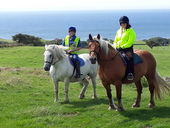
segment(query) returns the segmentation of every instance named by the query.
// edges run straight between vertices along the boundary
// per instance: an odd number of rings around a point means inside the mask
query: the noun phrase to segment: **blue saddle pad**
[[[134,60],[134,64],[142,63],[143,61],[135,52],[133,55]],[[124,56],[120,53],[119,53],[121,57],[124,64],[125,65],[127,65],[127,61],[125,60],[127,60],[126,56]]]
[[[80,66],[84,66],[85,65],[85,61],[81,58],[79,57],[78,59],[80,63]],[[74,64],[71,58],[69,56],[68,58],[69,60],[71,65],[74,66]]]

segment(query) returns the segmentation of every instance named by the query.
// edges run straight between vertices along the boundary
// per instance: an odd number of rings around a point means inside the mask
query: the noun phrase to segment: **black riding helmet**
[[[126,23],[129,24],[129,18],[126,16],[122,16],[122,18],[121,16],[119,20],[120,24],[122,23]]]
[[[74,27],[70,27],[68,31],[70,32],[71,31],[76,32],[76,28]]]

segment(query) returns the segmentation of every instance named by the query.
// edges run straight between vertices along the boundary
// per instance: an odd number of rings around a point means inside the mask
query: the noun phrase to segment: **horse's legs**
[[[148,105],[148,107],[154,107],[155,106],[154,97],[154,91],[155,87],[154,84],[153,79],[149,79],[147,78],[148,83],[149,85],[150,97],[150,101]]]
[[[64,79],[65,87],[65,102],[69,102],[68,94],[69,88],[69,81],[66,77],[66,79]]]
[[[121,99],[122,92],[121,94],[122,88],[122,84],[119,82],[118,81],[115,85],[116,89],[116,95],[118,100],[118,104],[117,111],[123,111],[124,110]]]
[[[83,87],[80,93],[79,99],[84,99],[85,95],[84,95],[89,83],[86,78],[81,81],[83,85]]]
[[[93,94],[92,99],[96,99],[97,98],[96,89],[96,77],[95,77],[91,78],[91,79],[93,87]]]
[[[135,83],[137,90],[137,96],[135,102],[132,106],[133,108],[136,107],[140,107],[140,103],[142,90],[141,80],[140,80],[136,82]]]
[[[59,100],[58,95],[58,81],[54,79],[51,80],[53,80],[54,88],[55,98],[54,102]]]
[[[113,102],[112,97],[110,84],[108,84],[102,81],[102,83],[106,90],[108,98],[109,98],[109,106],[108,110],[116,109],[116,107]]]

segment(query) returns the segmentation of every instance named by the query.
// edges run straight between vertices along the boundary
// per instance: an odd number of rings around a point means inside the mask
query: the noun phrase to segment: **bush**
[[[86,41],[81,41],[82,47],[83,48],[88,48],[88,42]]]
[[[41,38],[29,35],[25,34],[18,33],[20,34],[17,34],[13,36],[12,37],[13,41],[14,41],[20,44],[31,45],[36,46],[40,46],[44,45],[42,41],[41,42]]]
[[[61,45],[63,40],[61,39],[55,38],[57,39],[52,40],[47,42],[47,44],[54,44]]]
[[[142,40],[146,42],[146,43],[151,49],[155,46],[168,46],[170,41],[170,39],[163,38],[159,37],[153,37],[155,38],[151,38],[148,40]]]

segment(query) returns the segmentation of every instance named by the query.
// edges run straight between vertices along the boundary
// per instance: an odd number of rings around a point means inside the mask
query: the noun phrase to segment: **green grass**
[[[112,111],[108,111],[108,99],[105,90],[102,85],[100,80],[97,80],[97,91],[98,99],[91,99],[92,95],[92,85],[90,84],[86,92],[86,98],[83,100],[78,99],[81,87],[78,83],[74,83],[70,84],[70,89],[69,93],[70,103],[65,103],[64,85],[60,82],[59,89],[59,96],[60,100],[58,102],[54,102],[54,95],[53,86],[49,73],[43,70],[43,57],[44,47],[15,47],[11,48],[6,48],[0,49],[0,128],[16,128],[20,127],[29,128],[43,128],[41,127],[54,128],[121,128],[169,128],[170,124],[170,97],[165,95],[163,101],[156,100],[156,107],[152,108],[147,108],[147,104],[149,103],[149,92],[147,86],[143,90],[142,99],[140,108],[131,108],[136,96],[136,89],[134,84],[128,85],[124,85],[122,93],[123,93],[122,99],[125,111],[121,112]],[[135,46],[135,48],[149,50],[155,57],[157,61],[157,71],[163,76],[170,76],[170,73],[167,71],[169,68],[170,47],[156,47],[152,50],[145,46]],[[115,89],[112,85],[112,92],[116,105],[117,101],[115,98]],[[89,52],[83,49],[82,52]]]
[[[135,44],[146,44],[146,42],[142,41],[135,41],[134,45]]]
[[[170,69],[169,59],[170,57],[170,46],[167,46],[155,47],[152,49],[151,49],[146,45],[134,45],[134,47],[135,49],[146,50],[152,53],[156,60],[157,64],[157,70],[160,74],[160,75],[164,77],[169,76],[170,76],[170,72],[167,70]]]
[[[4,39],[0,38],[0,42],[4,41],[3,42],[13,43],[13,40],[11,39]]]

